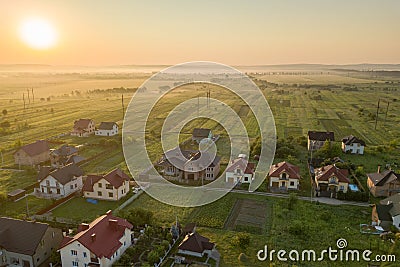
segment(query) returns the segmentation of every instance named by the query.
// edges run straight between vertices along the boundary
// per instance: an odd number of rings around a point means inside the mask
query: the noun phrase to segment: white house
[[[95,131],[95,135],[100,136],[113,136],[118,134],[118,132],[119,128],[117,123],[113,122],[101,122],[99,126]]]
[[[333,142],[335,140],[334,137],[334,132],[326,132],[312,131],[308,131],[308,142],[307,147],[309,151],[315,151],[321,148],[325,143],[327,141]]]
[[[49,168],[43,167],[39,173],[39,188],[35,188],[35,192],[38,197],[58,199],[58,198],[62,198],[67,196],[82,189],[83,184],[82,180],[83,172],[76,164],[70,164],[60,169],[52,170]]]
[[[211,255],[212,251],[215,250],[215,244],[211,242],[210,242],[208,238],[202,236],[196,232],[194,232],[186,235],[185,237],[179,245],[178,248],[178,253],[192,256],[197,257],[202,257],[205,255]]]
[[[251,183],[254,178],[255,165],[252,163],[248,162],[246,155],[240,154],[237,159],[231,161],[229,165],[227,166],[226,171],[226,181],[227,183],[236,184],[240,182],[241,183]]]
[[[273,165],[271,167],[268,174],[269,178],[269,185],[271,190],[277,189],[285,191],[290,190],[298,190],[300,183],[300,171],[299,167],[294,165],[287,162],[281,162]]]
[[[108,200],[116,201],[127,195],[129,191],[129,185],[130,177],[121,170],[119,169],[114,169],[114,170],[105,175],[88,175],[86,179],[82,189],[84,197],[89,198]]]
[[[365,146],[366,145],[364,141],[352,135],[351,135],[342,139],[342,151],[346,153],[359,154],[361,155],[364,154],[364,150]]]
[[[72,237],[67,236],[61,243],[59,250],[61,257],[62,266],[83,267],[92,266],[107,267],[111,267],[113,263],[117,261],[127,248],[131,246],[132,225],[126,220],[112,215],[110,210],[106,214],[96,219],[89,224],[81,224],[78,228],[78,233]]]

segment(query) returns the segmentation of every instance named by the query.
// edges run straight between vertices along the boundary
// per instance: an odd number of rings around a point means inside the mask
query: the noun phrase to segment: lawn
[[[55,209],[51,212],[54,217],[68,218],[74,220],[78,222],[90,222],[97,217],[105,214],[109,210],[114,210],[129,198],[133,194],[131,193],[125,197],[118,201],[112,201],[98,200],[98,203],[96,204],[89,203],[85,198],[81,197],[74,198],[63,204]]]
[[[25,218],[33,215],[44,208],[52,204],[52,200],[44,199],[29,195],[29,196],[16,202],[12,202],[6,201],[0,203],[0,215],[5,216],[17,218]]]

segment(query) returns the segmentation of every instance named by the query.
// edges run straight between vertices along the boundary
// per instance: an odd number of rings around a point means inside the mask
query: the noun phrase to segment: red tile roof
[[[98,175],[88,175],[83,186],[83,191],[93,192],[93,185],[102,179],[104,179],[110,183],[113,187],[118,188],[123,185],[124,182],[130,180],[130,177],[121,170],[117,168],[107,174],[102,176]]]
[[[39,140],[34,143],[29,144],[21,147],[20,149],[21,149],[30,156],[33,156],[41,154],[45,152],[49,152],[50,154],[50,151],[48,143],[46,140]]]
[[[113,254],[122,246],[121,242],[119,241],[124,234],[126,229],[131,229],[133,226],[126,220],[112,215],[111,210],[105,215],[101,216],[89,224],[88,227],[83,227],[88,229],[81,231],[73,237],[65,237],[60,246],[60,249],[76,241],[80,243],[88,249],[99,258],[105,257],[110,259]]]
[[[351,181],[347,178],[348,174],[348,170],[346,169],[340,169],[338,168],[334,165],[329,165],[316,169],[315,172],[316,177],[315,175],[316,180],[321,181],[328,181],[330,177],[334,176],[338,178],[339,182],[348,183]]]
[[[92,122],[92,119],[79,119],[74,122],[74,129],[79,130],[87,129],[89,126],[90,122]]]
[[[273,165],[270,167],[269,174],[270,177],[279,177],[281,173],[285,172],[288,176],[289,178],[296,179],[300,179],[300,168],[298,167],[285,161]]]
[[[255,165],[254,163],[249,163],[246,159],[242,158],[237,158],[239,159],[236,159],[227,167],[226,172],[233,172],[237,169],[239,169],[243,171],[244,173],[248,174],[252,174],[254,173]]]

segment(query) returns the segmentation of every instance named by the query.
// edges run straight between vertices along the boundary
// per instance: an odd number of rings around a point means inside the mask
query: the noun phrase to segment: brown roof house
[[[50,227],[48,224],[36,222],[19,220],[5,217],[0,217],[0,266],[14,266],[33,267],[41,265],[45,260],[49,258],[53,251],[57,249],[63,238],[62,230]]]
[[[226,171],[225,177],[226,183],[234,184],[241,183],[250,183],[254,180],[255,164],[247,161],[247,156],[243,154],[240,154],[237,158],[231,161],[227,167],[225,173]]]
[[[390,230],[390,226],[393,225],[400,230],[400,192],[380,201],[380,204],[374,205],[372,211],[372,220],[373,224],[376,224],[387,230]]]
[[[129,191],[129,185],[130,177],[121,170],[119,169],[114,169],[114,170],[105,175],[88,175],[84,183],[82,191],[85,198],[90,198],[116,201],[127,195]]]
[[[348,193],[347,192],[350,181],[348,177],[348,169],[340,169],[333,165],[327,165],[329,166],[324,166],[315,170],[315,181],[317,189],[318,195],[323,196],[328,196],[332,197],[336,196],[336,192],[340,191],[344,193]]]
[[[193,256],[198,257],[202,257],[206,255],[210,256],[215,250],[215,244],[211,242],[210,242],[208,238],[202,236],[196,232],[194,232],[186,235],[185,237],[179,245],[178,248],[178,253],[181,254]]]
[[[55,168],[59,168],[69,164],[72,163],[78,163],[84,160],[84,158],[78,155],[78,150],[77,148],[73,146],[64,145],[60,147],[61,148],[51,150],[50,152],[50,156],[51,166]]]
[[[211,129],[203,128],[196,128],[193,130],[192,137],[192,141],[197,141],[195,142],[200,143],[200,141],[206,138],[210,138],[210,140],[213,136]]]
[[[382,172],[381,170],[381,166],[378,166],[378,172],[374,173],[367,174],[368,179],[367,180],[367,184],[372,195],[376,197],[387,197],[400,192],[400,175],[391,170],[386,170]]]
[[[213,159],[209,158],[207,153],[202,156],[201,151],[183,150],[178,147],[167,151],[166,151],[161,159],[155,165],[157,169],[164,177],[168,179],[189,180],[195,180],[204,179],[210,181],[216,179],[219,173],[220,169],[220,162],[221,158],[216,155]]]
[[[118,132],[119,128],[117,123],[115,122],[101,122],[99,126],[97,127],[95,131],[95,135],[100,136],[113,136],[118,134]]]
[[[73,193],[81,190],[83,185],[82,178],[83,180],[83,171],[75,164],[72,163],[61,168],[54,170],[48,167],[42,167],[38,175],[39,184],[39,188],[35,188],[35,193],[38,197],[47,198],[57,199],[65,197]]]
[[[73,136],[83,137],[87,137],[95,132],[95,124],[93,120],[91,119],[79,119],[74,122],[74,126],[72,131],[71,134]]]
[[[111,267],[113,263],[117,261],[126,249],[130,247],[132,243],[131,238],[133,226],[126,220],[112,215],[112,211],[108,211],[106,214],[96,219],[89,224],[80,224],[78,228],[78,233],[72,237],[69,236],[65,237],[60,246],[59,251],[61,255],[62,266],[88,266]]]
[[[279,191],[298,190],[300,183],[300,168],[297,166],[284,161],[276,164],[273,164],[270,169],[268,173],[270,190],[273,191]]]
[[[308,131],[308,146],[307,146],[309,151],[314,151],[319,149],[324,145],[325,141],[329,140],[329,141],[333,142],[334,140],[334,132],[326,132],[312,131]]]
[[[48,143],[46,140],[40,140],[33,143],[20,147],[14,154],[15,164],[20,165],[31,165],[29,166],[37,165],[44,162],[48,161],[50,158],[49,153],[50,155],[50,151]]]

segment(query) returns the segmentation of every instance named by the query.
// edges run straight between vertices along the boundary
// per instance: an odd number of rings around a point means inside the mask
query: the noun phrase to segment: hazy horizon
[[[0,31],[2,38],[0,45],[0,64],[42,64],[72,66],[155,65],[172,65],[192,61],[211,61],[236,66],[280,65],[293,64],[395,64],[400,62],[400,37],[398,33],[400,2],[394,0],[374,1],[376,0],[328,1],[304,0],[293,2],[288,0],[276,1],[205,1],[201,2],[189,1],[121,1],[109,2],[87,1],[40,1],[22,0],[17,3],[3,1],[0,13]]]

